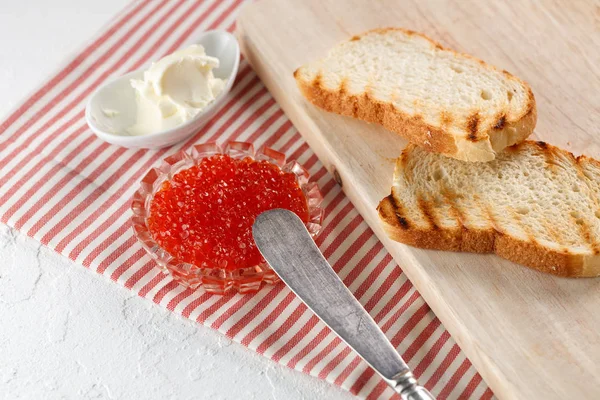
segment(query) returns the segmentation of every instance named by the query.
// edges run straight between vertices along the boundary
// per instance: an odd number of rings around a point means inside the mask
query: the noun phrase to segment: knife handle
[[[435,400],[435,397],[426,389],[418,384],[411,371],[407,369],[406,371],[393,377],[388,383],[401,396],[402,400]]]

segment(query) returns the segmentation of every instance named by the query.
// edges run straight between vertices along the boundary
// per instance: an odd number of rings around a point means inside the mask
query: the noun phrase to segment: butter
[[[102,113],[108,118],[113,118],[119,115],[120,113],[119,111],[112,109],[106,108],[102,108]]]
[[[174,128],[190,120],[208,106],[224,89],[225,81],[214,77],[212,70],[220,65],[217,58],[206,55],[204,48],[200,45],[193,45],[184,49],[176,51],[154,63],[149,69],[145,71],[143,80],[132,79],[130,83],[136,92],[137,111],[136,122],[127,129],[127,133],[134,136],[151,134],[164,130]]]

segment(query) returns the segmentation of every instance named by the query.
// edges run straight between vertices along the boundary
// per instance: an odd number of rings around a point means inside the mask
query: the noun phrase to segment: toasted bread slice
[[[507,259],[551,274],[568,277],[588,277],[600,275],[600,162],[585,156],[575,157],[570,153],[542,142],[525,141],[498,154],[496,159],[487,163],[469,163],[430,153],[410,143],[397,161],[391,194],[380,202],[378,207],[379,215],[389,236],[396,241],[422,248],[483,253],[495,253]]]
[[[535,99],[529,85],[505,71],[501,71],[475,58],[446,49],[424,35],[403,29],[389,28],[368,31],[334,47],[324,59],[304,65],[293,73],[303,95],[312,103],[326,110],[379,124],[428,150],[466,161],[490,161],[505,147],[521,142],[530,135],[535,127],[537,116]]]

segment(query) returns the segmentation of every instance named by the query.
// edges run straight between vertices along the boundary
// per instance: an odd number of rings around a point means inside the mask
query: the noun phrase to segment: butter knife
[[[256,245],[268,264],[297,296],[346,343],[357,353],[405,400],[431,400],[435,399],[426,389],[418,384],[410,369],[374,321],[343,283],[323,256],[300,219],[292,212],[281,208],[264,212],[257,217],[253,225],[253,234]]]

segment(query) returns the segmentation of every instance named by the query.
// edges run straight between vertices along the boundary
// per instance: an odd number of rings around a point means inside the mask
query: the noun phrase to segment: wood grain
[[[423,32],[451,48],[472,54],[529,82],[537,99],[539,116],[535,136],[573,152],[600,158],[600,5],[590,0],[572,1],[461,1],[383,0],[373,1],[311,0],[299,2],[291,0],[264,0],[245,7],[238,21],[238,35],[245,55],[286,113],[328,169],[340,177],[345,192],[500,399],[600,399],[600,279],[569,280],[542,274],[491,255],[448,253],[416,249],[393,242],[386,237],[378,221],[376,205],[390,190],[394,159],[407,142],[379,127],[324,112],[307,103],[296,88],[292,73],[300,65],[321,56],[337,42],[373,27],[399,26]]]

